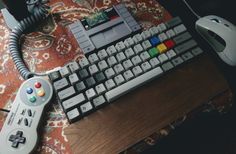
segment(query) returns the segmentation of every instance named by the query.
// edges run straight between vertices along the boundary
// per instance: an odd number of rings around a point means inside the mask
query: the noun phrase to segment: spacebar
[[[126,93],[135,88],[160,75],[163,73],[162,69],[159,67],[156,68],[145,73],[119,86],[111,90],[106,93],[105,92],[105,96],[108,102],[110,102],[125,94]]]

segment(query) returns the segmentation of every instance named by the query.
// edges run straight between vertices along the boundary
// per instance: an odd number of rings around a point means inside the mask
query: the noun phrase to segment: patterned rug
[[[153,25],[172,18],[167,11],[160,5],[156,1],[152,0],[147,1],[143,0],[96,0],[66,0],[62,1],[58,0],[51,0],[50,4],[51,8],[51,14],[48,19],[41,24],[34,32],[24,36],[21,41],[23,45],[22,46],[23,56],[30,70],[34,72],[44,72],[63,65],[72,60],[78,61],[83,55],[75,40],[69,31],[67,26],[77,20],[94,13],[102,9],[105,9],[122,1],[135,16],[142,26],[143,28],[147,28]],[[19,74],[16,69],[11,58],[8,48],[8,39],[10,31],[6,26],[1,13],[0,15],[0,93],[0,100],[1,98],[0,107],[3,108],[10,109],[19,87],[23,81],[23,79]],[[69,146],[67,138],[64,134],[64,129],[69,125],[65,116],[56,100],[52,103],[52,107],[45,117],[48,117],[46,126],[43,129],[43,134],[39,148],[37,150],[38,153],[44,153],[67,154],[72,153]],[[1,128],[7,115],[1,112],[0,115],[0,128]]]

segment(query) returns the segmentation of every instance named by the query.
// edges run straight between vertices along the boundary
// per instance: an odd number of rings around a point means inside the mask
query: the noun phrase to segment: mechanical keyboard
[[[152,27],[134,35],[126,38],[105,48],[84,57],[78,62],[73,61],[67,64],[60,69],[49,74],[52,83],[60,103],[70,123],[77,121],[83,117],[105,105],[110,103],[116,99],[143,84],[166,73],[171,70],[197,56],[203,52],[186,28],[179,17],[175,17],[168,21]]]

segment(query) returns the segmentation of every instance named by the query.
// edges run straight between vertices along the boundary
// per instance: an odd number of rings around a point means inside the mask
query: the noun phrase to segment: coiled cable
[[[26,65],[22,57],[20,50],[20,40],[21,36],[25,33],[27,29],[38,23],[43,20],[47,17],[49,13],[48,12],[49,7],[43,3],[37,3],[35,7],[34,6],[33,14],[28,17],[27,17],[20,21],[16,27],[14,28],[10,34],[9,41],[9,49],[10,53],[18,71],[20,74],[24,79],[28,79],[36,75],[36,76],[40,76],[45,75],[47,74],[42,74],[31,72]]]

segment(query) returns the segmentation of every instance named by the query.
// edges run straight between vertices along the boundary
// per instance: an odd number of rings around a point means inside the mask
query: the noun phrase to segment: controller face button
[[[38,88],[36,89],[41,88],[41,83],[40,82],[36,82],[35,84],[35,88]]]
[[[37,93],[37,94],[39,97],[43,97],[45,95],[45,91],[43,90],[39,90]]]
[[[29,101],[33,103],[36,102],[36,97],[35,96],[31,96],[29,99]]]
[[[26,90],[27,94],[32,94],[33,93],[33,89],[31,88],[27,88]]]

